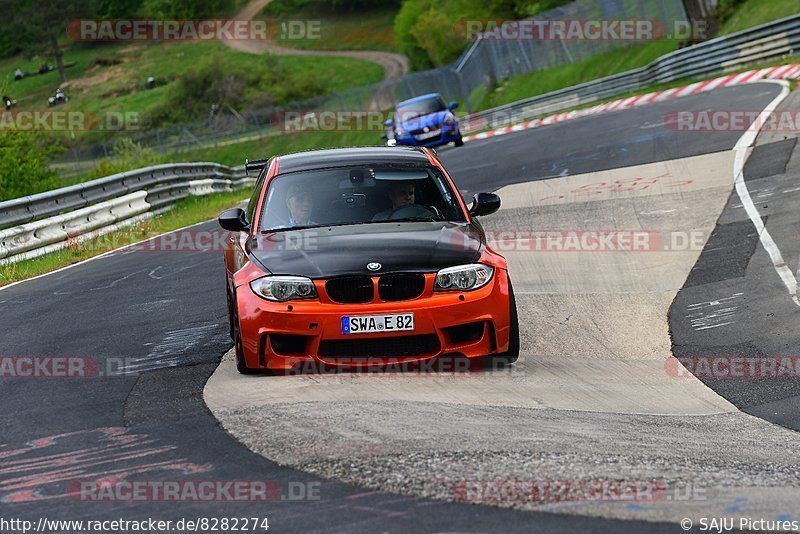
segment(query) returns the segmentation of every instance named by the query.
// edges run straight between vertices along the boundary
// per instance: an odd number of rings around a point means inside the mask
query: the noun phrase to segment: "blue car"
[[[436,147],[452,142],[457,146],[463,146],[463,142],[458,121],[453,112],[459,105],[455,102],[451,102],[448,107],[439,93],[432,93],[404,101],[398,104],[394,114],[394,118],[386,121],[388,139],[394,139],[398,145],[402,145],[422,147]]]

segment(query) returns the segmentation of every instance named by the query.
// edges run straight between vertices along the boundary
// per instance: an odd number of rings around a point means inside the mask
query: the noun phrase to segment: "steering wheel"
[[[407,218],[418,217],[431,217],[435,218],[437,214],[429,208],[427,207],[415,204],[409,205],[394,209],[388,214],[386,220],[390,220]]]

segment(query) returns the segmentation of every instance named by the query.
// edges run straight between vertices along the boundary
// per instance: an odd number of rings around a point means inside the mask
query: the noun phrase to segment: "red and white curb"
[[[564,121],[574,118],[635,107],[707,91],[723,87],[755,82],[765,79],[800,79],[800,64],[790,64],[780,66],[748,71],[698,82],[688,85],[607,102],[590,108],[552,115],[544,118],[531,120],[485,132],[464,136],[464,141],[483,139]]]

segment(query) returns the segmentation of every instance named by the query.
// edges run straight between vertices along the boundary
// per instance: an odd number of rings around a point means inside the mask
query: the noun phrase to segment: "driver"
[[[304,184],[293,184],[289,187],[286,198],[289,215],[287,227],[290,228],[294,227],[315,225],[316,223],[311,220],[311,215],[313,208],[313,194],[310,187]]]
[[[390,186],[388,195],[392,205],[391,209],[380,212],[373,217],[373,221],[380,221],[387,220],[393,212],[402,208],[414,205],[415,201],[415,185],[411,182],[396,182]]]

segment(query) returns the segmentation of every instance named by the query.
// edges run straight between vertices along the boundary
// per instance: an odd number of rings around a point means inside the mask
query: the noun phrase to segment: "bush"
[[[51,138],[45,136],[38,132],[33,132],[10,130],[2,130],[0,134],[0,200],[7,200],[45,191],[57,188],[59,183],[54,170],[49,169],[49,163],[51,158],[61,152],[63,148]]]
[[[143,147],[128,137],[117,142],[113,149],[111,157],[102,159],[95,168],[88,173],[89,179],[93,179],[100,178],[127,171],[164,163],[164,160],[161,155],[151,148]]]
[[[399,49],[409,57],[412,68],[416,70],[441,66],[457,59],[470,42],[462,29],[466,20],[494,20],[526,18],[570,2],[566,0],[405,0],[395,20],[394,26],[395,38]]]
[[[145,0],[144,5],[144,11],[149,17],[165,19],[182,19],[186,20],[219,17],[230,15],[235,10],[236,4],[233,0]]]
[[[291,71],[271,57],[265,58],[264,68],[256,70],[233,64],[226,64],[221,56],[214,56],[205,63],[191,70],[169,86],[162,103],[153,109],[143,120],[145,128],[153,128],[165,125],[207,119],[219,113],[229,113],[231,109],[238,111],[261,108],[267,105],[278,105],[317,96],[326,91],[322,83],[311,71],[297,72]]]
[[[293,14],[308,9],[319,9],[327,11],[353,11],[374,8],[383,8],[392,5],[397,5],[401,2],[398,0],[273,0],[265,7],[264,12],[270,15],[280,15]]]
[[[732,17],[736,11],[739,6],[744,3],[745,0],[719,0],[716,11],[716,15],[720,23],[724,23]]]
[[[102,19],[116,19],[131,18],[136,16],[142,7],[143,0],[95,0],[96,9],[95,16]]]
[[[431,63],[435,66],[442,66],[458,57],[467,42],[461,37],[457,37],[455,30],[456,22],[451,20],[444,12],[432,8],[419,15],[410,33],[420,48],[425,51]]]

